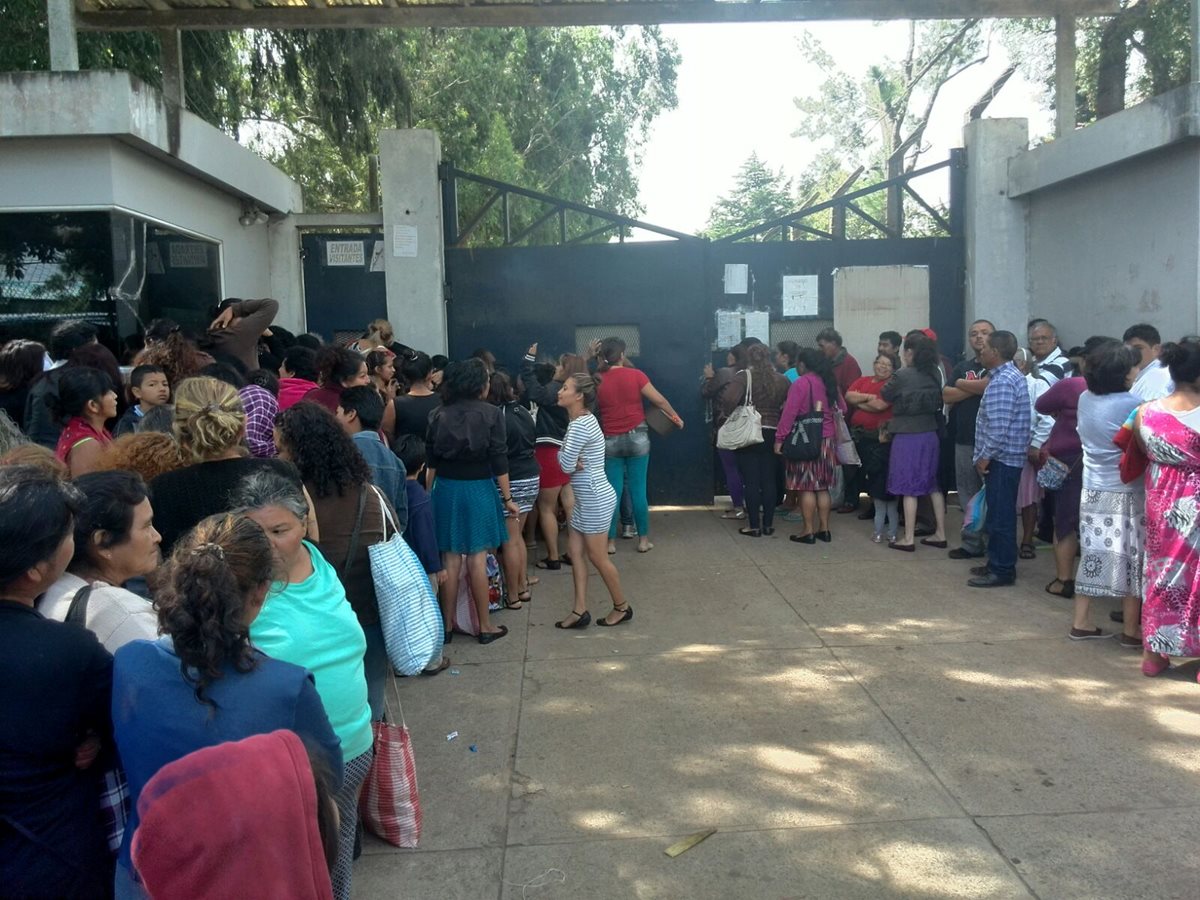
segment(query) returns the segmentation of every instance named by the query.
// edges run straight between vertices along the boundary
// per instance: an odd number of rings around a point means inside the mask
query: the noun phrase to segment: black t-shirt
[[[975,444],[976,421],[983,395],[972,396],[953,405],[950,410],[949,419],[950,432],[954,435],[955,444],[971,446]],[[960,362],[954,368],[950,387],[955,385],[959,379],[977,380],[986,376],[988,369],[972,357]]]
[[[427,396],[402,395],[394,400],[395,414],[394,438],[406,434],[417,435],[423,439],[429,426],[431,413],[442,404],[440,394],[434,393]]]

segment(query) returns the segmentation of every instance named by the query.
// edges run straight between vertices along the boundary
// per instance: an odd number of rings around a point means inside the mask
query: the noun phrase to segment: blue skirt
[[[438,476],[435,481],[431,497],[438,547],[441,552],[472,554],[497,548],[507,537],[503,508],[495,482],[491,478],[464,480],[449,479]]]

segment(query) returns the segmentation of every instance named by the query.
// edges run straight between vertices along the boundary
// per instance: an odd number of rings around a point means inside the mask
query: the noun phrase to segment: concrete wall
[[[0,78],[0,210],[121,209],[221,244],[223,296],[274,297],[281,301],[280,325],[296,332],[305,330],[297,232],[287,213],[302,211],[301,189],[283,173],[190,113],[169,112],[156,92],[122,72],[83,72],[75,73],[17,73]],[[246,202],[272,214],[272,221],[243,227],[239,220]]]
[[[1055,322],[1065,345],[1082,343],[1091,334],[1107,334],[1119,338],[1127,326],[1140,322],[1153,323],[1167,340],[1198,332],[1197,283],[1200,266],[1200,144],[1187,143],[1037,192],[1029,197],[1029,262],[1030,310]]]

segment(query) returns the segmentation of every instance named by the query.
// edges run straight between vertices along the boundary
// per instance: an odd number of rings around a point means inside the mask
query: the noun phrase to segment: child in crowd
[[[424,446],[418,441],[409,441],[402,445],[400,454],[407,476],[405,487],[407,494],[408,522],[402,536],[417,556],[431,580],[435,594],[446,579],[446,573],[438,547],[433,510],[429,495],[423,484],[425,472],[426,456]]]
[[[59,379],[58,396],[47,399],[51,410],[64,424],[56,447],[55,456],[69,468],[70,477],[75,478],[97,469],[103,448],[114,440],[104,424],[117,415],[117,394],[108,375],[100,370],[83,366],[76,368],[65,368]]]
[[[147,410],[154,407],[167,405],[170,399],[170,385],[164,369],[156,365],[145,364],[135,367],[130,374],[128,392],[130,397],[131,405],[118,421],[114,431],[114,437],[134,433]]]

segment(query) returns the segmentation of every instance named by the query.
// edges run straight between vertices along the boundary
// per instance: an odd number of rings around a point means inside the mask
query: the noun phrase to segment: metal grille
[[[631,359],[637,357],[640,352],[640,333],[639,326],[633,325],[588,325],[575,327],[575,339],[576,351],[579,355],[586,356],[588,346],[594,340],[602,340],[609,337],[615,337],[624,341],[626,345],[625,356]]]
[[[782,341],[787,340],[794,341],[802,347],[816,347],[816,335],[825,328],[833,326],[833,321],[824,319],[806,319],[802,320],[791,319],[771,322],[770,327],[771,346],[776,346]]]

